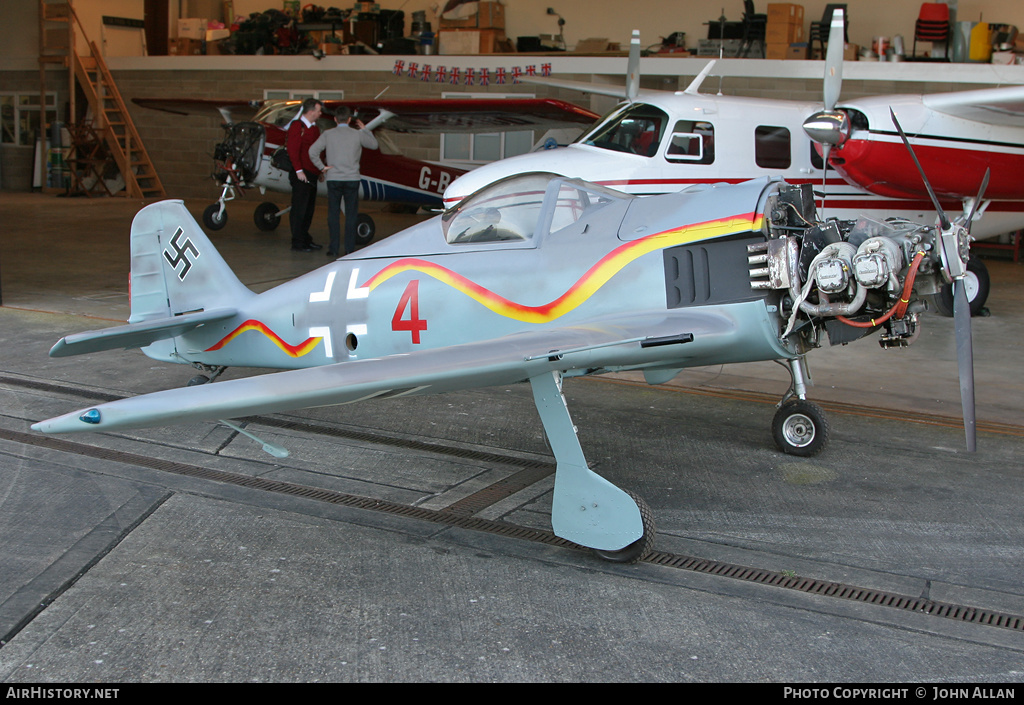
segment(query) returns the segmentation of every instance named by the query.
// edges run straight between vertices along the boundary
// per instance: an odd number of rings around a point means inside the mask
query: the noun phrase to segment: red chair
[[[949,16],[949,8],[945,3],[933,2],[926,2],[921,5],[919,16],[915,24],[914,44],[912,56],[916,59],[916,44],[918,40],[934,43],[942,43],[944,51],[944,57],[940,60],[949,61],[948,47],[951,31]]]

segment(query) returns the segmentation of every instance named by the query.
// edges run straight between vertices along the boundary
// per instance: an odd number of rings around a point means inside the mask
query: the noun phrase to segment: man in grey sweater
[[[357,118],[353,118],[350,108],[342,107],[335,112],[336,127],[322,133],[309,149],[309,157],[316,167],[324,172],[328,193],[328,222],[330,241],[327,255],[337,257],[340,252],[340,210],[344,203],[345,223],[344,254],[355,252],[358,211],[358,196],[360,181],[359,165],[363,148],[378,149],[378,143],[373,134],[364,128],[364,123]],[[326,160],[320,157],[326,152]]]

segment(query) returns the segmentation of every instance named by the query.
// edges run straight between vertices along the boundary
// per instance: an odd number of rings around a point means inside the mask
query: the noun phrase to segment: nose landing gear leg
[[[806,389],[809,376],[805,358],[801,356],[793,359],[787,360],[785,364],[791,375],[791,386],[779,404],[772,425],[773,438],[779,449],[788,454],[804,457],[809,457],[820,453],[827,443],[830,428],[825,412],[816,404],[806,400]]]

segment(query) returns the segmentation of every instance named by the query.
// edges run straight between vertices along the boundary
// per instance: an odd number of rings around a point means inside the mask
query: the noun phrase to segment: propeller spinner
[[[954,330],[956,343],[962,407],[967,447],[969,452],[976,451],[976,421],[970,305],[966,290],[967,261],[969,257],[970,227],[988,184],[990,171],[986,170],[979,192],[966,222],[962,224],[950,221],[944,212],[934,191],[913,149],[894,112],[890,109],[891,118],[919,172],[938,215],[941,227],[939,239],[940,253],[944,271],[954,286]]]

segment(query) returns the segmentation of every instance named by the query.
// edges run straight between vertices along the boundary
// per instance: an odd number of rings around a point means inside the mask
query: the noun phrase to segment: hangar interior
[[[314,95],[326,98],[367,99],[384,93],[399,100],[465,96],[556,98],[604,114],[616,105],[616,98],[562,87],[513,81],[512,68],[544,65],[554,78],[613,84],[621,82],[629,38],[612,2],[606,15],[588,10],[592,5],[574,0],[554,9],[537,2],[519,1],[502,5],[500,22],[507,36],[546,35],[553,25],[564,33],[562,45],[540,52],[500,54],[422,55],[386,54],[317,55],[310,49],[287,55],[172,55],[156,41],[149,52],[140,26],[156,24],[172,43],[192,17],[228,19],[266,11],[252,2],[122,0],[115,5],[89,0],[73,2],[76,53],[89,53],[88,40],[96,43],[167,197],[184,199],[197,214],[220,193],[211,175],[214,146],[225,137],[220,121],[205,115],[176,114],[139,107],[133,99],[256,100]],[[55,29],[41,19],[57,0],[12,0],[6,6],[11,21],[0,28],[0,66],[4,74],[5,119],[13,124],[0,144],[0,178],[8,207],[13,207],[15,194],[32,194],[78,222],[77,208],[62,201],[70,192],[68,181],[42,184],[48,167],[39,156],[39,89],[47,91],[47,136],[58,137],[53,126],[71,118],[69,62],[39,60],[46,43],[41,34]],[[664,17],[664,10],[634,13],[629,19],[640,31],[647,51],[641,62],[641,87],[669,91],[683,90],[709,59],[698,55],[698,39],[715,32],[714,22],[727,21],[740,28],[753,7],[739,1],[712,19],[685,1]],[[842,98],[894,93],[938,93],[1024,83],[1024,65],[998,64],[991,54],[986,60],[934,61],[857,60],[845,62]],[[821,60],[722,59],[701,89],[730,95],[818,101],[823,89]],[[919,12],[918,6],[866,2],[850,7],[847,53],[849,59],[862,59],[851,47],[868,48],[881,37],[901,35],[909,46]],[[24,303],[23,276],[45,263],[6,226],[1,296],[6,304]],[[992,28],[1024,21],[1018,6],[1008,0],[949,2],[951,17],[966,27],[992,17]],[[978,254],[991,257],[1000,285],[1018,280],[1020,233],[1006,233],[981,243]],[[408,64],[444,61],[451,69],[487,68],[496,78],[498,69],[508,69],[509,81],[484,85],[411,75]],[[446,163],[444,137],[406,134],[393,136],[387,148],[413,158]],[[444,25],[435,6],[394,1],[375,5],[373,11],[404,10],[404,34],[412,32],[414,15],[440,31]],[[798,8],[804,21],[795,23],[798,38],[809,38],[815,20],[832,6],[819,2],[775,5],[771,8]],[[254,257],[252,283],[281,281],[314,263],[297,262],[279,276],[271,276]],[[88,211],[117,210],[126,221],[123,190],[112,198],[88,198]],[[379,211],[395,230],[430,214],[389,213],[376,203],[363,207]],[[471,150],[451,162],[468,168],[494,157],[494,150]],[[270,199],[285,207],[288,193],[248,193],[241,202]],[[666,50],[665,24],[679,30],[671,39],[689,47],[686,51]],[[913,52],[951,51],[946,44],[922,42]],[[90,110],[87,99],[78,94],[76,112],[83,115]],[[124,277],[103,280],[103,288],[123,287]],[[61,252],[74,252],[68,240],[71,229],[62,234]],[[258,236],[259,251],[281,235]],[[50,280],[30,297],[42,295],[53,278],[39,274],[35,281]],[[231,223],[251,237],[253,223]],[[135,21],[129,26],[112,20],[108,12]],[[595,45],[586,38],[606,36],[607,45]],[[124,182],[115,175],[109,186],[116,191]],[[147,201],[143,193],[127,210]],[[124,234],[103,230],[120,241]],[[58,35],[69,25],[57,23]]]
[[[249,439],[217,423],[91,436],[77,444],[28,432],[29,424],[85,403],[182,386],[191,369],[155,363],[134,350],[52,359],[46,352],[59,335],[121,324],[129,317],[129,227],[139,209],[159,198],[182,199],[197,221],[220,190],[211,175],[214,146],[225,134],[215,119],[142,109],[133,98],[252,100],[284,96],[436,98],[452,93],[559,98],[604,115],[616,99],[566,88],[511,83],[467,86],[409,77],[409,55],[141,55],[139,28],[103,17],[143,21],[154,6],[171,41],[177,19],[263,11],[253,0],[76,0],[89,39],[97,41],[166,193],[162,196],[77,195],[37,177],[35,139],[40,130],[39,0],[4,0],[0,42],[0,98],[15,126],[0,144],[0,342],[5,348],[0,423],[0,538],[6,571],[0,571],[0,680],[30,682],[400,680],[953,681],[1020,681],[1021,448],[1024,426],[1024,381],[1020,361],[1024,286],[1014,233],[998,236],[981,252],[992,278],[985,313],[972,319],[980,452],[964,453],[954,319],[929,315],[912,347],[884,351],[871,341],[812,352],[810,396],[835,416],[832,455],[811,459],[784,456],[771,447],[765,423],[790,381],[787,370],[771,362],[693,368],[654,388],[635,372],[566,385],[598,471],[648,496],[659,518],[658,549],[668,556],[709,559],[714,569],[753,566],[779,577],[955,606],[972,615],[1015,615],[1013,629],[812,594],[655,565],[623,566],[591,561],[551,541],[549,515],[554,467],[527,385],[311,410],[283,418],[260,417],[246,427],[293,449],[292,459],[271,458]],[[685,34],[693,48],[719,17],[740,21],[745,3],[614,3],[607,0],[505,0],[506,35],[536,37],[563,32],[567,52],[414,56],[415,61],[493,71],[549,62],[556,78],[620,84],[633,25],[648,46],[660,45],[666,30]],[[321,253],[291,253],[287,229],[261,232],[245,211],[265,198],[287,206],[289,194],[252,191],[234,205],[239,214],[209,238],[245,286],[260,293],[325,264]],[[843,98],[894,93],[928,93],[1024,84],[1024,65],[858,60],[845,64]],[[724,61],[703,89],[732,95],[821,101],[823,61],[737,58]],[[868,48],[876,37],[912,36],[918,3],[851,2],[850,43]],[[642,87],[682,91],[708,60],[672,50],[642,59]],[[959,20],[1024,24],[1018,0],[959,0]],[[44,63],[47,122],[67,120],[70,84],[65,66]],[[367,202],[381,239],[433,216]],[[441,137],[402,135],[393,148],[426,161],[444,158]],[[463,528],[466,519],[529,528],[537,542]],[[385,0],[382,9],[421,12],[437,27],[432,0]],[[272,480],[328,497],[325,501],[260,489]],[[391,515],[341,503],[355,497],[396,509]],[[803,2],[806,20],[821,18],[827,2]],[[326,238],[326,208],[317,206],[316,239]],[[572,51],[590,37],[605,40],[599,51]]]

